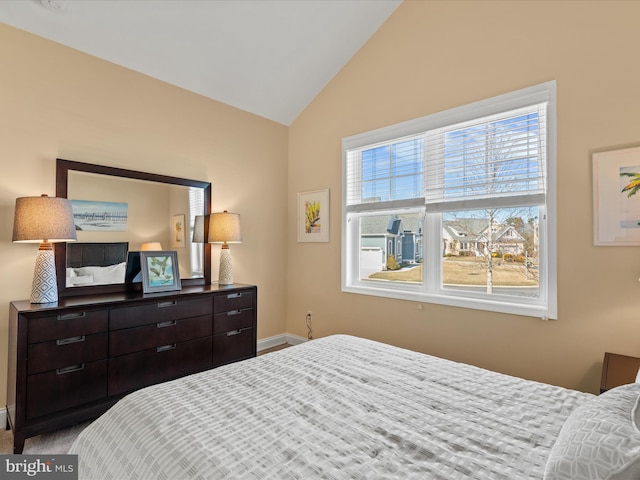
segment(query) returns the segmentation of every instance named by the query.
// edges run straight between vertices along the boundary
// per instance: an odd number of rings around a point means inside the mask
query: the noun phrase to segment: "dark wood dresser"
[[[9,328],[9,364],[7,398],[7,427],[14,431],[14,453],[22,453],[26,438],[96,418],[126,394],[143,387],[256,356],[257,287],[249,285],[236,284],[227,288],[215,285],[185,287],[181,291],[143,295],[139,292],[106,294],[62,298],[55,306],[30,304],[28,300],[10,303]]]

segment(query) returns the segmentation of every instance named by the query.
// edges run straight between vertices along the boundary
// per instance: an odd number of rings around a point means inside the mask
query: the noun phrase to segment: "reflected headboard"
[[[107,266],[116,264],[127,261],[128,242],[94,243],[87,243],[69,242],[67,245],[67,267],[71,267],[75,268],[85,266]]]

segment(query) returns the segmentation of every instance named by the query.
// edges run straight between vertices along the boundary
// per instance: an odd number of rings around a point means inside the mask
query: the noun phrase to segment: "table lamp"
[[[30,302],[36,304],[58,302],[58,294],[55,261],[51,243],[71,241],[77,239],[71,203],[66,198],[49,197],[45,194],[39,197],[25,197],[17,198],[15,211],[12,241],[18,243],[40,243],[39,250],[35,266]]]
[[[206,222],[204,221],[209,219],[204,215],[196,215],[195,218],[193,234],[192,241],[194,243],[205,243],[205,240],[208,236],[208,221]]]
[[[219,278],[218,285],[233,285],[232,261],[228,243],[241,243],[240,218],[240,214],[230,213],[225,210],[221,213],[213,213],[210,217],[208,239],[208,243],[222,243],[220,258]]]
[[[148,242],[142,243],[141,247],[141,251],[162,251],[162,247],[161,242],[154,241],[152,242]]]

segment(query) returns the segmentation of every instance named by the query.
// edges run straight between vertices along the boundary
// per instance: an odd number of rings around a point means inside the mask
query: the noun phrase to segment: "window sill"
[[[510,302],[508,298],[495,296],[491,298],[472,298],[468,296],[460,297],[450,294],[442,294],[433,292],[417,291],[411,291],[407,289],[397,290],[366,285],[348,286],[343,285],[342,292],[349,293],[367,295],[419,302],[482,310],[517,315],[535,317],[545,320],[557,319],[557,313],[544,306],[536,304],[523,304],[522,299],[518,297],[518,304]]]

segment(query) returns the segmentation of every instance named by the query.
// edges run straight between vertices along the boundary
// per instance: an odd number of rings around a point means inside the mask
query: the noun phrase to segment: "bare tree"
[[[460,130],[454,133],[455,149],[459,159],[452,171],[455,170],[455,181],[459,182],[466,198],[479,198],[483,199],[503,196],[512,191],[522,190],[523,170],[537,168],[536,153],[528,151],[530,131],[528,116],[521,121],[518,117],[508,121],[489,123]],[[494,256],[499,250],[496,235],[498,227],[507,223],[507,213],[514,224],[524,227],[525,222],[522,217],[527,217],[527,223],[532,222],[527,213],[528,207],[522,207],[520,213],[511,208],[492,208],[454,214],[456,223],[479,243],[482,238],[482,248],[476,248],[476,255],[484,258],[486,273],[486,292],[492,294],[494,285]],[[532,251],[537,250],[535,246],[531,245]],[[537,241],[535,234],[531,240]]]

